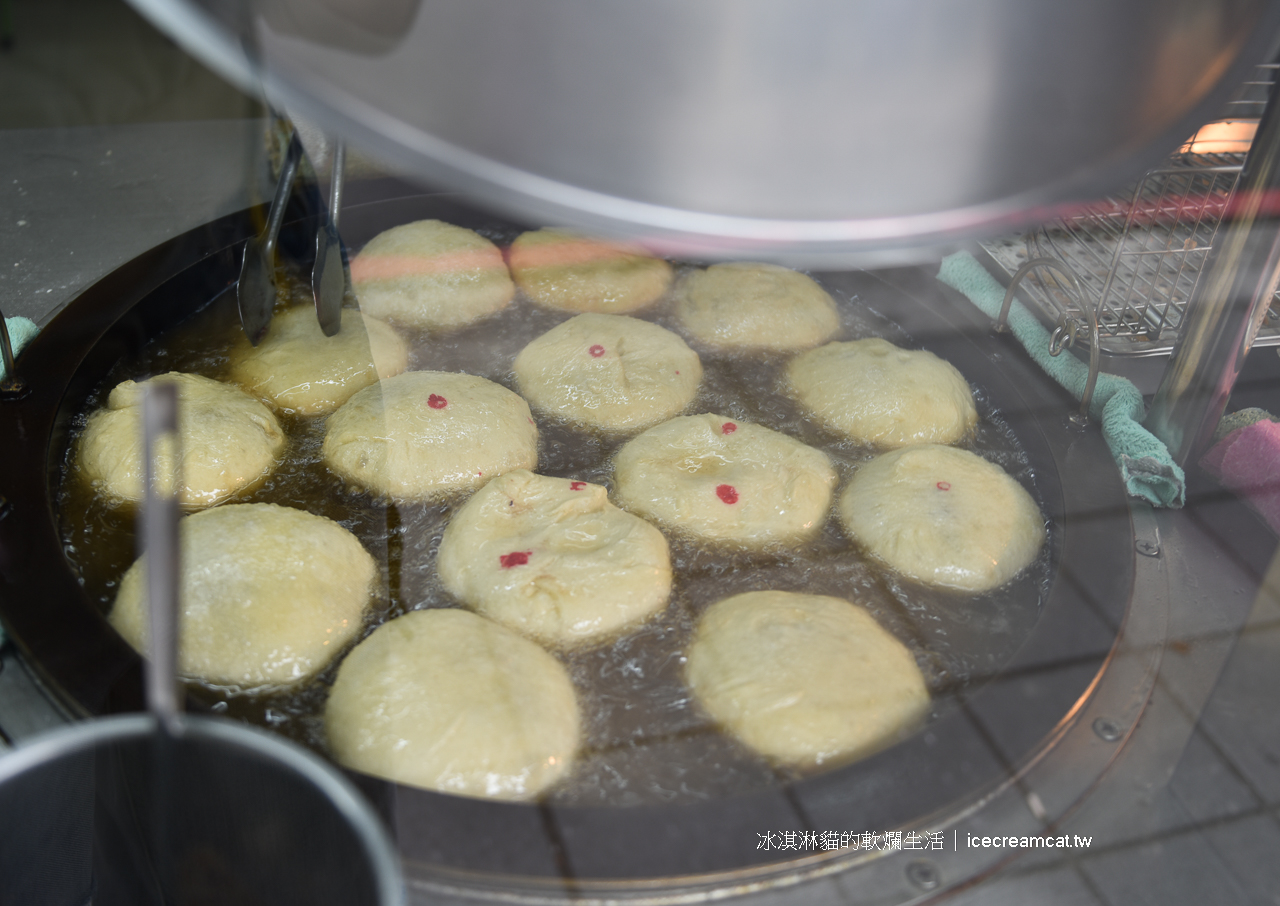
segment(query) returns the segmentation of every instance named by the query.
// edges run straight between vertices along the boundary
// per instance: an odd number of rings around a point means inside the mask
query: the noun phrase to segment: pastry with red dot
[[[840,329],[840,318],[834,302],[824,289],[805,274],[775,265],[733,261],[690,272],[681,279],[675,292],[675,315],[684,332],[702,345],[719,351],[752,350],[791,352],[809,349],[829,340]]]
[[[440,545],[437,567],[445,589],[477,612],[542,643],[562,647],[598,642],[646,619],[664,607],[670,594],[672,575],[667,543],[659,529],[609,503],[605,487],[580,481],[542,476],[521,469],[496,478],[470,498],[449,522]]]
[[[478,488],[495,476],[511,470],[536,468],[538,435],[527,404],[518,395],[493,382],[471,375],[443,372],[406,372],[361,390],[329,418],[321,453],[326,465],[353,487],[395,499],[418,500],[435,499]]]
[[[423,220],[394,227],[374,237],[350,263],[352,281],[362,312],[410,328],[440,330],[454,329],[487,317],[505,308],[514,299],[515,287],[500,250],[486,238],[470,230],[436,220]]]
[[[839,517],[851,539],[876,559],[906,577],[922,583],[973,593],[999,588],[1032,564],[1045,542],[1045,520],[1030,494],[1000,467],[971,452],[943,445],[914,445],[884,454],[860,466],[841,495]]]
[[[562,311],[627,314],[649,307],[666,294],[672,279],[671,265],[636,246],[608,242],[558,230],[543,229],[522,234],[511,246],[509,256],[511,270],[520,289],[537,305]]]
[[[777,545],[794,546],[817,534],[825,523],[837,477],[827,455],[781,433],[751,423],[710,414],[674,418],[645,432],[624,445],[614,459],[615,493],[621,506],[673,532],[715,544],[752,548]]]
[[[971,389],[956,367],[927,351],[904,350],[882,339],[871,338],[848,342],[833,342],[795,357],[786,368],[786,390],[808,413],[827,428],[854,441],[884,449],[919,443],[957,443],[972,433],[978,419]]]
[[[617,315],[583,314],[568,320],[529,343],[516,357],[513,367],[520,391],[536,410],[572,423],[614,433],[631,433],[661,422],[687,409],[696,396],[703,371],[697,354],[677,335],[651,322]]]

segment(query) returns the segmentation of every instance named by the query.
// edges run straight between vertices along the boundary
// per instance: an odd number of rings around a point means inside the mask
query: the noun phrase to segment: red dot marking
[[[936,487],[940,490],[945,491],[949,491],[951,487],[950,483],[945,481],[938,481]]]
[[[738,493],[733,486],[726,484],[722,484],[716,487],[716,495],[726,504],[732,505],[738,501],[739,497]]]
[[[572,481],[570,487],[571,491],[578,491],[583,489],[586,485],[586,483],[582,481]]]
[[[722,425],[722,433],[725,435],[731,434],[737,430],[737,425],[731,422],[727,422]]]
[[[446,398],[433,393],[428,397],[428,405],[434,409],[444,409],[448,404]]]
[[[589,353],[592,357],[599,358],[605,354],[605,348],[598,344],[589,347]]]
[[[533,551],[518,551],[499,556],[500,564],[504,569],[527,564]]]

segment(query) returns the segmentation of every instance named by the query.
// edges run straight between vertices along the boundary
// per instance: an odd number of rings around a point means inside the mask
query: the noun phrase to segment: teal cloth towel
[[[15,359],[28,342],[35,336],[38,331],[36,324],[30,319],[18,316],[5,319],[5,324],[9,334]],[[0,357],[0,379],[7,377],[7,370],[4,365],[2,357]]]
[[[38,332],[38,328],[34,322],[27,318],[18,316],[5,319],[5,325],[9,334],[15,360],[21,350]],[[7,370],[4,365],[3,358],[0,356],[0,381],[7,377]],[[5,643],[5,631],[0,625],[0,647]]]
[[[1140,424],[1146,410],[1142,395],[1131,381],[1114,375],[1100,374],[1090,408],[1091,416],[1101,419],[1104,438],[1116,461],[1129,494],[1156,506],[1181,507],[1185,501],[1185,475],[1161,442]],[[1007,320],[1011,331],[1038,364],[1056,381],[1078,399],[1082,396],[1088,373],[1087,366],[1070,354],[1053,357],[1048,352],[1050,332],[1015,298]],[[942,260],[937,279],[963,294],[994,320],[998,316],[1006,291],[971,254],[960,251]]]

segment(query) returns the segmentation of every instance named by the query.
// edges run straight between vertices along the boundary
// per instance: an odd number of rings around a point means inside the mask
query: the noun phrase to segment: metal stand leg
[[[1273,89],[1235,192],[1205,264],[1205,269],[1189,302],[1181,332],[1144,425],[1167,445],[1173,458],[1182,465],[1205,450],[1226,407],[1227,400],[1280,280],[1280,145],[1280,86]]]

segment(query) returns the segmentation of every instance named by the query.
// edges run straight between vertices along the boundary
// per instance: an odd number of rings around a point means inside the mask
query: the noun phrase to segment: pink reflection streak
[[[386,280],[414,276],[440,275],[494,268],[493,252],[486,250],[470,250],[425,256],[405,255],[359,255],[350,264],[352,279],[356,281]],[[640,249],[630,250],[625,247],[588,240],[573,240],[521,249],[513,256],[509,247],[502,251],[513,259],[512,264],[520,269],[598,263],[621,259],[634,254],[648,255]]]

